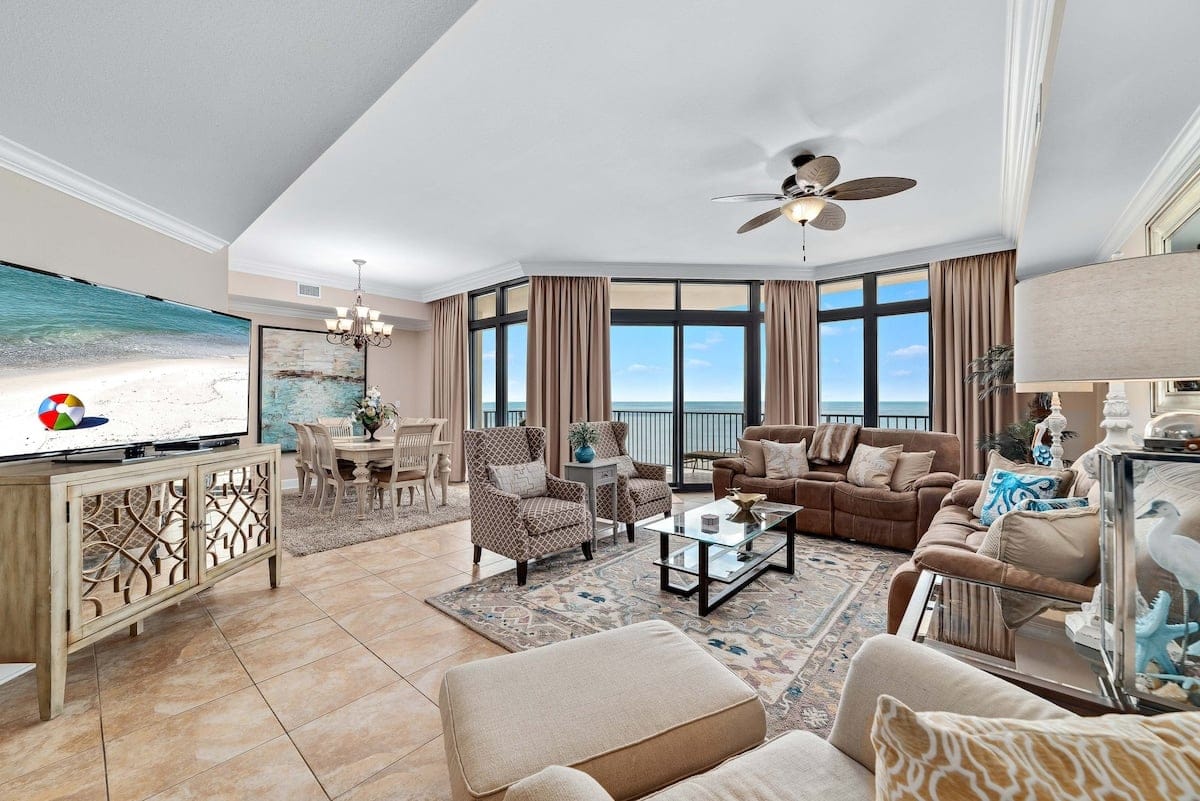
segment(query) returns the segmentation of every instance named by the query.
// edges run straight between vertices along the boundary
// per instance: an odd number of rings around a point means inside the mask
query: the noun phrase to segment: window
[[[829,422],[848,422],[871,426],[928,430],[931,426],[930,308],[927,266],[828,281],[819,285],[819,392],[821,420]]]
[[[611,287],[612,325],[611,342],[613,417],[628,424],[627,445],[634,457],[669,466],[669,479],[678,486],[708,485],[712,459],[738,451],[736,441],[745,427],[761,420],[762,374],[762,318],[759,282],[705,281],[613,281]]]
[[[477,291],[469,294],[471,369],[470,373],[471,426],[477,428],[523,424],[525,419],[527,344],[527,325],[529,290],[528,281],[521,280]]]

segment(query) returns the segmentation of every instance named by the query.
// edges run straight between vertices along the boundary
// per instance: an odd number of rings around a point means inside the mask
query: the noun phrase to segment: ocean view
[[[929,403],[922,401],[879,402],[879,413],[881,417],[896,416],[929,416]],[[719,412],[742,413],[745,407],[741,404],[727,401],[691,401],[684,404],[684,412]],[[863,405],[861,401],[833,401],[820,403],[820,414],[834,416],[863,414]],[[613,410],[671,412],[672,402],[627,401],[613,400]],[[509,402],[509,414],[524,410],[525,403]],[[495,412],[495,403],[485,403],[481,405],[485,412]]]

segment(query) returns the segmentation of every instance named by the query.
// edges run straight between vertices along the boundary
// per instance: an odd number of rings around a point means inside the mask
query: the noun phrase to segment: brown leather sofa
[[[931,570],[941,574],[1080,602],[1090,601],[1099,577],[1095,576],[1085,584],[1077,584],[1041,575],[976,553],[989,529],[973,515],[972,508],[983,489],[983,481],[967,479],[957,482],[944,498],[927,531],[918,543],[911,559],[896,570],[890,584],[888,610],[888,633],[897,633],[922,570]],[[991,598],[989,593],[985,603],[980,603],[972,613],[979,618],[973,627],[979,636],[987,635],[1000,643],[1005,633],[996,616],[993,621]],[[1091,479],[1077,477],[1071,494],[1086,495]],[[993,622],[986,623],[984,617]]]
[[[713,490],[715,498],[722,498],[733,488],[766,494],[769,500],[800,505],[805,508],[797,517],[797,528],[804,532],[841,537],[911,551],[928,528],[943,499],[957,480],[960,467],[960,441],[956,434],[895,429],[861,428],[856,443],[882,447],[901,444],[906,452],[931,451],[935,453],[930,474],[918,480],[914,491],[905,492],[859,487],[844,481],[853,449],[848,454],[846,463],[833,465],[811,465],[811,471],[798,479],[773,479],[746,475],[746,464],[739,458],[718,459],[713,462]],[[810,426],[751,426],[743,434],[744,439],[794,443],[803,440],[811,443],[815,428]]]

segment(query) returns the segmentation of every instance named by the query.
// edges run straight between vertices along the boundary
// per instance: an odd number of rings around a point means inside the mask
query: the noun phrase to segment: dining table
[[[358,508],[357,519],[366,520],[369,507],[371,470],[368,464],[391,459],[394,447],[394,434],[382,434],[371,440],[360,436],[332,438],[335,458],[354,462],[354,479]],[[454,444],[452,440],[436,440],[431,443],[436,460],[434,476],[440,488],[440,506],[447,506],[447,496],[451,465],[451,454]]]

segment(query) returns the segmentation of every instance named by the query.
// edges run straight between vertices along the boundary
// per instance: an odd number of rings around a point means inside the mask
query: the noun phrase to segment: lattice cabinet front
[[[260,549],[274,547],[272,496],[272,465],[268,460],[203,472],[203,489],[204,551],[202,555],[201,579],[231,561]]]

